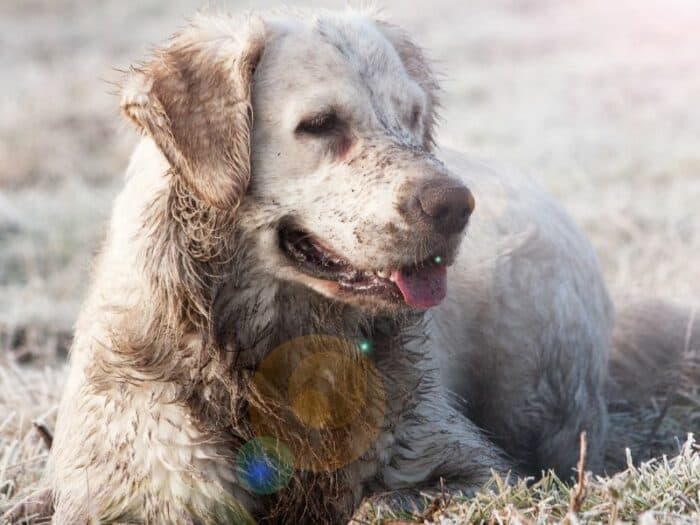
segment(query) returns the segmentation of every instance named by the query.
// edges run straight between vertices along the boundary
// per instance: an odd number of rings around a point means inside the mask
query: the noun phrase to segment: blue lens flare
[[[272,494],[284,488],[289,482],[293,473],[294,465],[292,454],[288,447],[276,439],[268,437],[258,437],[244,444],[239,450],[236,460],[236,472],[239,479],[249,491],[259,495]]]

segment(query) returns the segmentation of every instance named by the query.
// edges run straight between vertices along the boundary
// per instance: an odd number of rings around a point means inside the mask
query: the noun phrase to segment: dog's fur
[[[590,245],[557,205],[528,179],[433,147],[437,84],[422,54],[403,32],[368,13],[350,11],[313,16],[271,15],[249,17],[201,16],[144,64],[131,70],[124,86],[122,110],[145,134],[128,167],[126,186],[116,201],[107,239],[98,259],[92,288],[77,324],[70,375],[60,409],[48,473],[56,523],[113,522],[157,523],[338,522],[349,517],[362,498],[373,493],[438,487],[442,478],[448,489],[474,490],[495,470],[533,472],[549,467],[568,477],[576,461],[580,431],[589,433],[589,467],[600,470],[606,427],[605,390],[613,311]],[[234,463],[238,449],[260,433],[250,414],[274,422],[283,408],[267,398],[252,374],[276,348],[303,335],[317,341],[325,334],[351,341],[366,337],[374,344],[370,359],[360,357],[351,345],[338,345],[360,367],[382,379],[380,427],[371,428],[369,415],[345,437],[373,436],[370,444],[332,468],[296,468],[288,485],[273,495],[255,495],[241,483]],[[281,255],[276,234],[279,223],[291,216],[358,268],[376,270],[413,264],[439,251],[450,265],[448,299],[425,313],[369,298],[346,296],[331,283],[296,272]],[[449,176],[462,179],[476,195],[477,209],[458,257],[459,239],[436,239],[411,229],[395,203],[423,178]],[[330,105],[343,112],[348,132],[323,142],[294,133],[298,120]],[[284,438],[292,442],[318,438],[288,431]],[[322,449],[294,448],[327,457]],[[297,466],[310,464],[308,458],[296,457]]]

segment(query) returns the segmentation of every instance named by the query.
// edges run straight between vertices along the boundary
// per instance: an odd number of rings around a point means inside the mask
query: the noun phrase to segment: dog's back
[[[438,327],[446,383],[464,399],[464,411],[516,460],[522,470],[536,475],[550,467],[566,478],[572,475],[581,431],[589,433],[588,469],[602,471],[607,420],[603,390],[607,367],[613,311],[596,257],[588,240],[555,200],[526,175],[454,152],[441,152],[443,159],[459,174],[475,194],[477,208],[451,277],[455,293],[431,312]]]

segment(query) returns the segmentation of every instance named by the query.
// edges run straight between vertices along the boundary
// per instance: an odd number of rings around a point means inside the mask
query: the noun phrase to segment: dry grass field
[[[433,58],[443,78],[443,108],[439,142],[527,171],[558,197],[591,238],[613,293],[639,293],[691,304],[700,302],[700,4],[697,0],[469,0],[436,0],[429,2],[385,0],[385,16],[410,30]],[[113,68],[124,68],[176,29],[202,2],[198,0],[3,0],[0,4],[0,512],[13,497],[29,488],[41,473],[47,449],[31,422],[53,425],[72,324],[90,277],[90,266],[136,135],[120,119],[111,81],[118,76]],[[475,500],[445,497],[432,502],[427,513],[396,518],[369,513],[368,520],[398,523],[425,521],[447,524],[474,522],[512,523],[583,522],[700,523],[700,456],[689,440],[681,450],[687,432],[700,431],[700,396],[696,385],[684,385],[642,412],[614,414],[611,452],[625,466],[625,444],[615,442],[615,427],[639,428],[640,442],[630,444],[632,460],[649,457],[648,441],[670,456],[608,478],[585,478],[585,493],[550,476],[534,485],[505,486],[498,478]],[[212,4],[238,10],[279,4],[273,1],[234,1]],[[344,2],[324,2],[333,8]]]

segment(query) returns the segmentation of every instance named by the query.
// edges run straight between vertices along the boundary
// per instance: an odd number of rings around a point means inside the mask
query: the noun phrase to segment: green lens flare
[[[370,341],[365,339],[362,339],[358,344],[359,349],[362,353],[366,355],[370,353],[372,349],[372,345]]]

